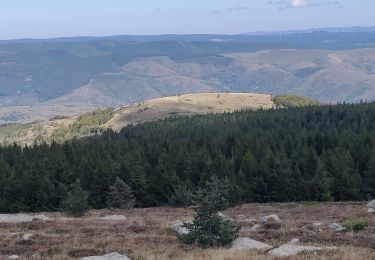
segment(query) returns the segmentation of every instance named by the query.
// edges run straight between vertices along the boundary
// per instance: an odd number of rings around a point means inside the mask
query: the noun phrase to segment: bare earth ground
[[[52,221],[36,221],[19,224],[0,224],[0,259],[6,259],[8,255],[17,254],[23,259],[29,259],[34,254],[39,253],[38,259],[67,259],[78,258],[91,255],[101,255],[115,251],[128,256],[132,259],[191,259],[281,259],[271,257],[259,252],[234,252],[227,249],[199,249],[181,244],[169,227],[174,221],[191,219],[194,213],[191,209],[155,208],[148,209],[135,209],[128,211],[113,211],[109,210],[91,211],[85,218],[71,219],[65,218],[59,213],[45,213]],[[338,250],[313,253],[303,253],[291,259],[375,259],[375,215],[367,213],[367,209],[364,203],[287,203],[283,204],[249,204],[230,209],[224,213],[243,225],[240,236],[255,239],[276,246],[289,242],[293,238],[299,238],[302,245],[337,246]],[[363,218],[369,221],[369,225],[364,231],[356,232],[344,232],[336,233],[330,230],[329,225],[334,222],[340,222],[348,218]],[[283,220],[281,229],[268,229],[260,228],[256,230],[251,229],[254,224],[244,220],[259,217],[270,214],[276,214]],[[126,216],[128,220],[118,221],[104,221],[96,218],[111,214],[120,214]],[[24,233],[32,233],[36,236],[29,241],[21,240]],[[314,228],[315,221],[325,223],[320,231]]]

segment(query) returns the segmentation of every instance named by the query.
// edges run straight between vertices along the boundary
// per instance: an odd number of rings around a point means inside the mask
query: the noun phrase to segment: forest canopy
[[[0,148],[0,212],[59,210],[61,204],[69,190],[69,186],[78,179],[84,191],[88,193],[88,205],[93,208],[105,208],[110,186],[120,177],[133,190],[137,207],[145,207],[167,205],[174,193],[179,191],[176,187],[195,192],[213,175],[228,179],[230,184],[230,200],[231,204],[255,202],[318,201],[333,200],[337,201],[352,200],[362,200],[375,196],[375,103],[316,106],[298,108],[250,111],[244,111],[233,113],[188,117],[173,118],[126,127],[119,134],[109,130],[102,135],[63,143],[42,144],[23,148],[16,145]]]

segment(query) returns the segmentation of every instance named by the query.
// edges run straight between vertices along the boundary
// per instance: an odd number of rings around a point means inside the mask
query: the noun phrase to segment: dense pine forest
[[[375,102],[366,104],[325,106],[312,106],[303,108],[251,111],[245,111],[228,114],[175,118],[126,127],[119,133],[108,131],[102,135],[68,142],[37,145],[23,148],[16,145],[0,148],[0,212],[58,210],[68,191],[70,185],[79,179],[83,189],[88,192],[88,202],[91,208],[102,208],[107,206],[106,200],[110,187],[118,177],[133,189],[137,207],[150,207],[170,204],[176,193],[182,192],[187,193],[196,191],[213,175],[229,179],[231,203],[260,202],[347,200],[363,200],[375,195]]]

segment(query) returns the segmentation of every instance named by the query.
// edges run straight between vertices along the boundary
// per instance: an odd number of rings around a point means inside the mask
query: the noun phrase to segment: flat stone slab
[[[333,250],[338,248],[332,247],[322,247],[308,246],[289,244],[285,244],[268,252],[268,254],[273,256],[280,257],[285,257],[297,255],[299,253],[309,251],[311,252],[325,250]]]
[[[237,239],[233,241],[232,245],[231,250],[268,250],[273,248],[273,247],[267,244],[251,239],[249,238],[246,237],[242,238],[237,238]]]
[[[97,218],[101,220],[114,221],[120,221],[127,220],[127,218],[125,216],[121,215],[108,215],[103,217]]]
[[[114,252],[109,254],[101,256],[91,256],[82,258],[82,260],[130,260],[127,256],[119,254],[120,253]]]
[[[41,220],[46,221],[50,220],[48,217],[42,214],[38,215],[19,214],[0,214],[0,223],[19,223],[30,222],[36,219],[37,220]]]

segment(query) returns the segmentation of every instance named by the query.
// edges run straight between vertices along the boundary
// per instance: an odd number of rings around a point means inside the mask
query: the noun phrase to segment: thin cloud
[[[239,7],[235,7],[227,8],[223,10],[215,10],[211,12],[212,14],[216,15],[227,12],[232,12],[245,11],[249,9],[247,6],[237,6]]]
[[[290,8],[301,8],[310,7],[327,6],[327,5],[339,7],[343,7],[342,3],[339,1],[315,0],[270,0],[268,3],[271,5],[275,5],[279,7],[280,10],[282,10]]]

